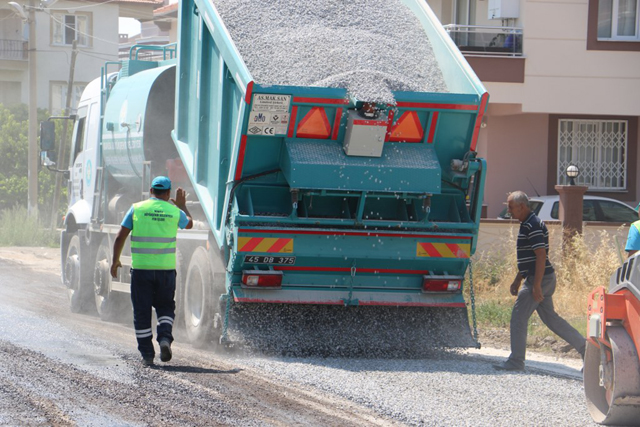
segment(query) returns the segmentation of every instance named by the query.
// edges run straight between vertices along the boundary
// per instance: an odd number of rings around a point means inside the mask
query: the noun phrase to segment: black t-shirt
[[[540,248],[544,248],[547,254],[546,261],[546,266],[544,274],[555,272],[548,258],[549,247],[548,238],[548,231],[544,223],[532,211],[525,221],[521,223],[517,240],[517,264],[519,273],[524,277],[535,275],[535,270],[536,258],[534,250]]]

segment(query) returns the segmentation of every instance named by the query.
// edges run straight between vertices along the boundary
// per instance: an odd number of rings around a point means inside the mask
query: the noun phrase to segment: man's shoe
[[[494,369],[498,370],[507,371],[524,371],[524,366],[519,366],[509,361],[505,361],[505,362],[498,364],[494,364],[492,365]]]
[[[170,361],[172,357],[171,344],[168,340],[161,340],[159,344],[161,353],[160,358],[162,362],[166,362]]]
[[[152,356],[143,356],[141,362],[143,366],[148,367],[154,366],[154,357]]]

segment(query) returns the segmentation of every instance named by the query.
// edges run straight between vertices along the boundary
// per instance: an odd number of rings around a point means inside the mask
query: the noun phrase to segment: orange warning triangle
[[[405,111],[392,128],[390,135],[389,140],[395,142],[421,142],[423,138],[424,132],[418,116],[417,112],[413,111]]]
[[[331,128],[324,108],[320,107],[313,107],[298,124],[296,136],[302,138],[326,139],[330,136]]]

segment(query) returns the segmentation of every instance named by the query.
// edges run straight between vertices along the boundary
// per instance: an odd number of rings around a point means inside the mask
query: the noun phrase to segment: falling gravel
[[[432,50],[431,44],[417,17],[399,0],[213,0],[215,5],[256,82],[262,85],[287,85],[344,88],[355,98],[362,101],[394,103],[393,91],[448,92],[443,77]]]

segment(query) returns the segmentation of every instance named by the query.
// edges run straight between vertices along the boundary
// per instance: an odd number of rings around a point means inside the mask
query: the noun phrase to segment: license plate
[[[296,256],[259,256],[245,255],[244,259],[244,263],[257,264],[272,264],[291,265],[295,265]]]

